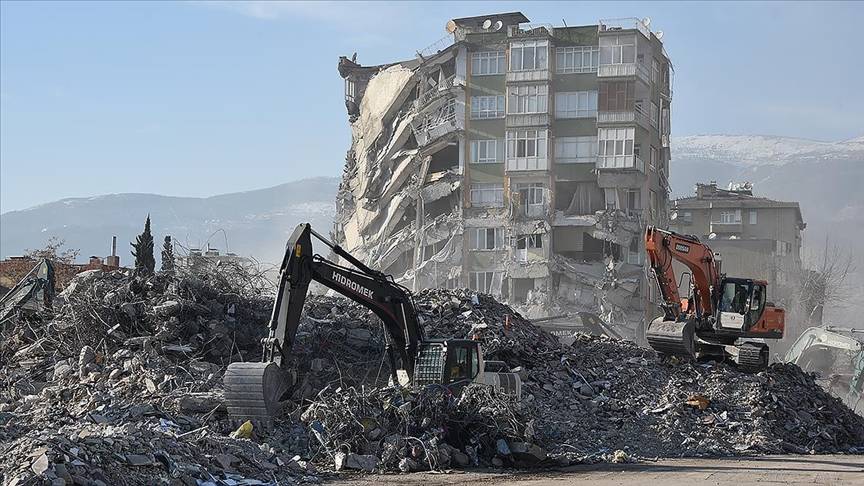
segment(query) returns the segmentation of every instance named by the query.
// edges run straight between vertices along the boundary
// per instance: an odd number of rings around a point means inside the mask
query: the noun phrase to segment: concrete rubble
[[[701,456],[779,453],[864,452],[864,420],[818,387],[812,378],[793,365],[775,365],[758,375],[746,375],[723,363],[698,364],[661,361],[652,352],[625,341],[577,334],[569,347],[489,295],[466,290],[427,290],[414,295],[419,314],[428,335],[478,339],[488,359],[501,360],[524,380],[521,402],[476,384],[454,394],[438,386],[414,391],[388,386],[382,325],[368,310],[342,298],[310,296],[293,354],[301,377],[286,413],[271,428],[230,421],[223,406],[221,377],[228,361],[257,359],[271,304],[268,286],[255,271],[222,265],[197,272],[141,278],[118,272],[80,274],[61,295],[52,317],[22,315],[3,321],[0,348],[0,462],[4,484],[151,485],[232,485],[316,483],[337,471],[412,471],[475,467],[532,467],[599,461],[627,461],[656,456]],[[687,404],[701,396],[705,407]]]

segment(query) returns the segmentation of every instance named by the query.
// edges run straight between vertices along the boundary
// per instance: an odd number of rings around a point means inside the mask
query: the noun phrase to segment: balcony
[[[549,125],[549,116],[547,113],[517,114],[508,113],[506,116],[506,127],[540,127]]]
[[[627,123],[631,124],[635,122],[647,129],[649,128],[649,121],[647,115],[642,108],[637,107],[632,111],[602,111],[598,112],[597,120],[597,124],[610,124]]]
[[[547,67],[542,69],[538,69],[521,71],[508,71],[506,75],[506,82],[524,82],[547,81],[550,79],[550,71]]]
[[[506,160],[506,168],[508,172],[521,171],[544,171],[548,169],[548,157],[511,157]]]
[[[420,111],[437,98],[451,94],[451,88],[462,87],[463,79],[461,78],[457,78],[455,74],[447,78],[436,87],[429,89],[419,97],[413,101],[415,111]]]
[[[464,109],[457,109],[457,101],[454,97],[444,100],[440,100],[440,104],[436,107],[432,108],[425,112],[417,115],[415,119],[411,122],[411,127],[413,131],[417,142],[419,146],[424,146],[432,141],[455,131],[464,129]]]
[[[651,76],[647,68],[641,63],[625,63],[621,64],[600,64],[598,70],[598,78],[605,78],[628,77],[636,76],[648,85],[651,86]]]
[[[710,232],[719,234],[724,235],[734,234],[739,235],[743,230],[742,223],[740,221],[736,222],[727,223],[721,222],[711,222],[709,226]]]
[[[639,156],[633,155],[610,156],[602,155],[598,157],[596,168],[599,170],[634,170],[645,173],[645,166],[644,162]]]

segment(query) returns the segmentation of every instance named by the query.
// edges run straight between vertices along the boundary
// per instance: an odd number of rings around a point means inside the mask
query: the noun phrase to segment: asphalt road
[[[573,466],[561,470],[540,472],[458,471],[447,473],[426,473],[375,475],[361,475],[341,478],[331,484],[350,486],[397,485],[413,486],[473,484],[478,485],[557,486],[575,483],[609,486],[664,485],[688,486],[693,484],[708,485],[732,485],[736,486],[755,485],[864,485],[864,455],[851,456],[843,455],[821,455],[817,456],[769,456],[745,458],[703,459],[663,459],[658,461],[633,464],[601,464],[586,466]]]

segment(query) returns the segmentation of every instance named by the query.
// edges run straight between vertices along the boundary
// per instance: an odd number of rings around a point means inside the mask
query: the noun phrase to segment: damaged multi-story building
[[[597,25],[571,26],[532,25],[521,12],[452,19],[446,25],[449,35],[406,61],[363,67],[355,57],[338,60],[353,137],[338,198],[334,236],[341,245],[370,265],[392,275],[409,288],[468,287],[509,301],[534,318],[589,310],[634,332],[648,311],[648,292],[641,235],[646,224],[665,224],[667,214],[672,66],[661,41],[662,33],[650,31],[648,19],[601,20]]]

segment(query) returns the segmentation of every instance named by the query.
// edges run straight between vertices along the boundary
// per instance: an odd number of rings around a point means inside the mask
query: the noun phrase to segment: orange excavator
[[[653,320],[646,330],[648,345],[661,354],[698,359],[732,360],[743,370],[755,372],[768,367],[769,348],[761,339],[778,339],[783,337],[785,314],[783,310],[766,301],[767,281],[728,277],[721,273],[721,257],[695,236],[683,235],[648,226],[645,233],[645,248],[662,297],[661,308],[665,314]],[[681,297],[672,261],[678,261],[688,268],[690,273],[690,293],[685,299]]]

